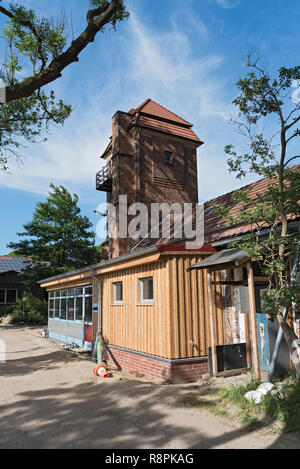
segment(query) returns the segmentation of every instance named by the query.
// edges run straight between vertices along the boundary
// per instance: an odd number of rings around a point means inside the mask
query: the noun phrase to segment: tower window
[[[165,154],[165,164],[169,165],[173,165],[173,153],[171,152],[166,151]]]

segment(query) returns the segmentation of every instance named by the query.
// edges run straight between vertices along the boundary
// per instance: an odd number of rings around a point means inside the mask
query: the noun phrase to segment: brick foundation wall
[[[109,366],[119,369],[125,370],[139,377],[144,377],[148,379],[162,383],[170,383],[195,382],[209,372],[208,360],[207,357],[197,359],[167,360],[156,357],[111,346],[104,345],[102,350],[103,358]]]

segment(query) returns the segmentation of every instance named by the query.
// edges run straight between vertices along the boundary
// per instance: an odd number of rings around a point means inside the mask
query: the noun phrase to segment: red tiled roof
[[[159,118],[171,121],[190,127],[192,127],[192,124],[185,120],[153,100],[149,98],[143,102],[135,111],[136,112],[138,111],[142,113],[147,114],[153,117],[159,117]]]
[[[151,99],[148,99],[137,108],[129,110],[129,113],[133,115],[132,124],[138,126],[155,130],[166,133],[196,142],[200,145],[203,143],[193,131],[192,129],[193,125],[175,114]]]
[[[254,229],[253,225],[246,223],[238,225],[229,226],[227,220],[213,210],[214,206],[218,205],[228,210],[230,215],[237,217],[245,206],[234,201],[234,194],[239,190],[235,190],[231,192],[212,199],[204,204],[204,238],[206,247],[217,241],[229,239],[236,236],[244,234]],[[177,219],[172,215],[170,219],[171,225],[171,232],[169,238],[151,239],[151,233],[148,238],[143,239],[138,242],[134,243],[132,247],[134,251],[146,248],[155,245],[170,245],[187,241],[186,239],[176,239],[174,236],[174,228],[177,224],[182,223],[182,215]],[[240,189],[249,191],[249,195],[253,202],[248,205],[251,206],[259,194],[263,194],[267,189],[270,182],[270,178],[265,178],[256,182],[246,186]],[[300,164],[293,167],[292,170],[300,171]],[[195,223],[195,210],[192,215],[193,223]]]
[[[213,242],[221,239],[228,238],[245,233],[253,229],[253,226],[248,224],[243,224],[232,226],[228,226],[228,221],[218,214],[214,212],[213,207],[217,205],[228,210],[230,215],[235,217],[239,215],[244,206],[244,205],[234,202],[234,194],[239,191],[237,190],[231,192],[215,198],[205,203],[205,239],[209,242]],[[263,194],[267,189],[271,181],[271,178],[265,178],[239,189],[248,191],[250,197],[254,202],[258,195]],[[293,167],[292,169],[298,171],[300,170],[300,164]]]

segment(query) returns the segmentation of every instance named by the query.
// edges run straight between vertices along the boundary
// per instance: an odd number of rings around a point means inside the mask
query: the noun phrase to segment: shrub
[[[286,432],[300,432],[300,381],[292,376],[283,381],[283,398],[279,398],[275,395],[269,393],[263,397],[261,403],[257,404],[248,401],[245,397],[246,392],[256,389],[259,383],[252,380],[245,386],[231,386],[228,388],[221,388],[218,393],[228,401],[238,405],[242,422],[246,425],[259,422],[259,417],[266,415],[270,416],[274,423],[278,421],[281,425],[281,431]]]
[[[11,311],[7,314],[11,314],[14,322],[24,322],[28,324],[44,324],[47,322],[48,308],[47,302],[36,297],[28,292],[24,292],[23,298],[19,298],[14,306],[10,307]],[[22,299],[25,298],[25,300]]]

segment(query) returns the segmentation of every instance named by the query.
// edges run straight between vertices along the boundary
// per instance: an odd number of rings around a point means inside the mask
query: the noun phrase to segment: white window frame
[[[3,305],[12,305],[16,304],[16,302],[18,298],[18,289],[14,288],[0,288],[0,290],[4,290],[4,304],[2,301],[0,304]],[[16,301],[13,303],[10,302],[9,304],[7,301],[7,292],[8,290],[15,291],[16,293]]]
[[[154,281],[153,276],[149,276],[149,277],[140,278],[139,280],[140,294],[140,303],[146,305],[153,305],[154,303]],[[153,283],[153,298],[151,299],[145,299],[144,296],[144,282],[151,279]]]
[[[113,304],[116,305],[123,305],[124,294],[123,287],[123,282],[121,281],[117,281],[119,282],[113,282]],[[117,289],[117,285],[121,285],[120,284],[122,285],[122,300],[117,300],[116,297]]]

